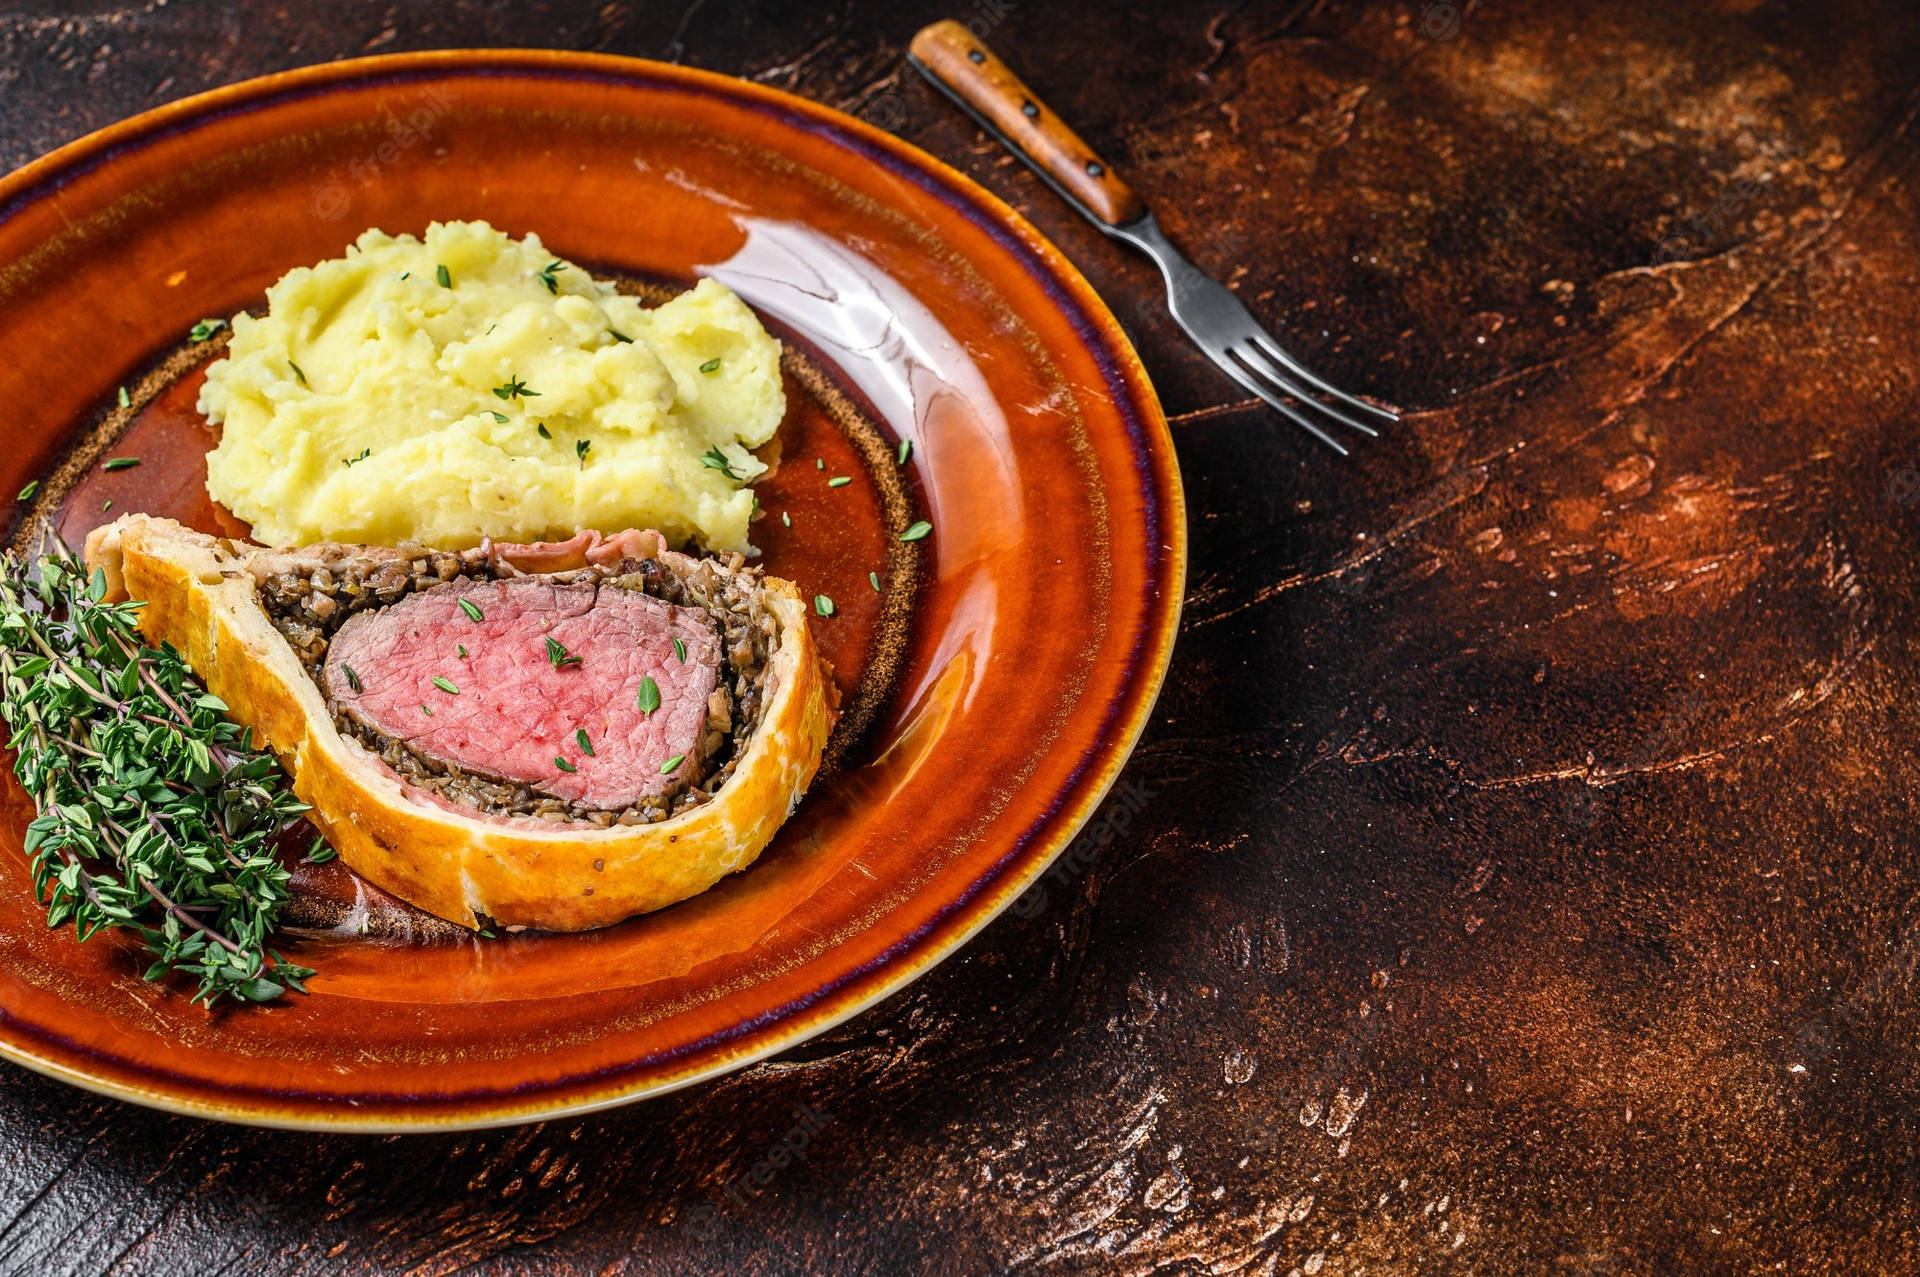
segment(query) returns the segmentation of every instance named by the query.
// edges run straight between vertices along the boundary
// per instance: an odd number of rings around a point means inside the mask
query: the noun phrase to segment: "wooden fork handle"
[[[919,31],[909,46],[909,57],[920,70],[1091,219],[1113,227],[1133,222],[1146,215],[1146,205],[1074,131],[1043,105],[1037,97],[985,44],[955,20],[942,20]]]

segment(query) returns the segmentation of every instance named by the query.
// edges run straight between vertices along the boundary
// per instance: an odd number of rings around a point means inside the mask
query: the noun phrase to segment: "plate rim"
[[[1178,634],[1186,584],[1188,537],[1184,492],[1171,430],[1155,389],[1131,341],[1106,303],[1075,265],[1021,213],[985,187],[930,152],[844,112],[787,91],[719,72],[625,55],[530,48],[434,49],[375,55],[291,68],[196,93],[96,129],[0,177],[0,224],[35,202],[55,195],[67,180],[110,164],[122,150],[291,94],[307,97],[399,72],[414,78],[517,70],[686,87],[778,108],[883,152],[952,188],[962,217],[969,201],[1002,231],[1010,231],[1085,314],[1113,357],[1116,377],[1129,389],[1146,444],[1144,491],[1151,505],[1161,493],[1162,571],[1147,574],[1148,611],[1158,606],[1159,617],[1143,622],[1135,683],[1109,732],[1095,740],[1082,777],[1062,791],[1063,802],[1023,861],[981,879],[916,937],[902,937],[905,952],[847,972],[838,988],[822,993],[822,1007],[741,1032],[742,1049],[726,1050],[703,1066],[650,1078],[616,1080],[602,1092],[554,1102],[483,1097],[457,1113],[437,1108],[404,1115],[384,1111],[360,1117],[344,1105],[323,1111],[255,1099],[208,1100],[203,1085],[189,1080],[173,1091],[90,1073],[15,1041],[15,1021],[0,1007],[0,1058],[89,1092],[164,1112],[267,1129],[382,1134],[478,1130],[589,1115],[650,1099],[737,1072],[827,1032],[914,982],[960,950],[1046,872],[1085,826],[1129,761],[1159,699]]]

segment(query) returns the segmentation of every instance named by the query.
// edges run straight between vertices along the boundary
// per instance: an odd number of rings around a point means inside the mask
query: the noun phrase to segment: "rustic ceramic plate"
[[[1042,872],[1096,805],[1133,745],[1159,689],[1174,634],[1184,570],[1184,523],[1175,461],[1154,393],[1118,325],[1081,277],[1016,213],[938,161],[854,119],[766,88],[688,69],[618,58],[533,52],[463,52],[369,58],[251,81],[162,108],[79,141],[0,181],[0,381],[9,421],[0,492],[42,481],[41,508],[68,536],[134,508],[235,532],[202,490],[209,433],[192,408],[211,345],[184,341],[195,320],[255,305],[286,269],[337,254],[364,227],[420,232],[430,219],[483,218],[643,290],[715,275],[735,286],[789,343],[790,411],[756,535],[771,568],[839,604],[820,630],[852,709],[834,766],[757,865],[693,901],[600,933],[476,940],[424,924],[343,874],[306,875],[297,959],[319,969],[310,994],[261,1009],[206,1013],[178,990],[143,983],[126,948],[48,930],[30,895],[20,843],[29,807],[9,774],[0,801],[0,1054],[103,1093],[182,1112],[260,1124],[388,1130],[499,1124],[583,1111],[690,1084],[794,1045],[895,991],[963,943]],[[893,536],[910,516],[934,523],[928,540],[904,549]],[[106,448],[144,463],[108,474],[97,464]]]

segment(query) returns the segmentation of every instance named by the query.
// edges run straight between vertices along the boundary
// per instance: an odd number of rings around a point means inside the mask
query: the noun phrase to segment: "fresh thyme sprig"
[[[253,748],[249,731],[228,720],[224,703],[201,688],[176,650],[146,646],[136,626],[138,603],[104,603],[105,581],[62,551],[41,560],[37,580],[26,562],[12,552],[0,554],[0,713],[8,727],[16,774],[39,808],[23,839],[37,893],[54,927],[71,923],[82,942],[111,927],[131,932],[154,959],[144,978],[156,981],[175,971],[198,980],[194,1001],[270,1001],[314,974],[267,947],[276,919],[290,895],[288,871],[275,856],[273,842],[305,812],[271,755]]]

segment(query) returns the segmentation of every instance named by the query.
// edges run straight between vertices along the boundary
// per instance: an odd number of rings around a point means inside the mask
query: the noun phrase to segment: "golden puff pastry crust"
[[[603,828],[464,814],[412,796],[403,780],[362,745],[338,732],[321,692],[265,612],[256,590],[256,573],[317,548],[284,552],[205,536],[169,520],[129,514],[87,536],[85,562],[106,572],[111,596],[143,600],[140,626],[150,641],[171,643],[237,720],[278,755],[315,822],[346,864],[371,882],[422,909],[472,929],[485,917],[503,926],[574,932],[603,926],[692,897],[755,860],[800,800],[818,768],[834,717],[834,688],[809,628],[807,608],[793,583],[769,576],[761,582],[779,637],[768,658],[766,707],[732,774],[710,799],[656,823]],[[556,571],[578,566],[620,544],[584,535],[573,542],[528,548],[515,562],[524,571]]]

